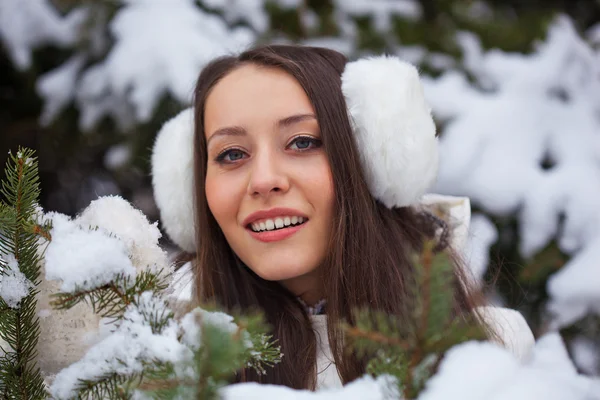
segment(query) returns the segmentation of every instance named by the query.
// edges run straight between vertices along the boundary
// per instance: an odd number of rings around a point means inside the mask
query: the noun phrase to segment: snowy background
[[[148,178],[149,149],[160,125],[190,103],[193,84],[201,67],[215,56],[240,50],[258,42],[304,43],[335,48],[352,57],[386,51],[417,64],[422,72],[426,94],[441,132],[441,167],[436,193],[470,196],[474,208],[467,259],[493,302],[522,311],[540,341],[527,376],[538,376],[537,363],[569,357],[575,361],[556,374],[581,373],[596,377],[600,374],[600,27],[600,1],[533,1],[524,6],[519,1],[335,0],[311,1],[297,0],[0,0],[0,163],[8,151],[22,145],[36,149],[40,158],[44,209],[75,216],[99,196],[115,194],[125,197],[154,222],[158,217]],[[448,358],[448,365],[469,358],[470,349]],[[565,339],[567,353],[562,350],[557,332]],[[488,348],[490,360],[501,357]]]

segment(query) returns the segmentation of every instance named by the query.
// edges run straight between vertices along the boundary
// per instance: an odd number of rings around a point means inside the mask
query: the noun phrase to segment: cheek
[[[218,176],[216,177],[208,175],[205,182],[205,193],[209,209],[220,226],[224,231],[231,220],[235,222],[237,206],[237,201],[236,186],[223,176]]]
[[[314,165],[314,169],[311,174],[313,178],[310,182],[310,188],[307,188],[313,197],[313,201],[326,213],[328,218],[332,218],[334,203],[335,205],[335,193],[333,179],[330,167],[327,160],[323,158],[320,163]]]

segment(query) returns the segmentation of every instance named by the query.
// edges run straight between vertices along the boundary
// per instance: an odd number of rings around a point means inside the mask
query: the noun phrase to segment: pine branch
[[[415,284],[410,296],[413,308],[406,321],[400,321],[394,316],[390,316],[378,311],[366,310],[354,310],[354,326],[344,325],[348,346],[360,357],[368,357],[367,372],[376,375],[388,374],[396,378],[397,387],[406,399],[415,399],[424,387],[426,382],[435,372],[445,352],[453,346],[468,340],[476,340],[485,339],[485,334],[474,316],[454,316],[455,292],[455,284],[452,262],[446,254],[433,252],[436,244],[427,242],[424,247],[422,253],[414,257]]]
[[[125,310],[130,304],[135,303],[137,296],[146,291],[152,291],[158,293],[164,291],[168,286],[167,280],[168,276],[162,274],[162,271],[155,272],[146,270],[140,272],[134,277],[124,274],[120,274],[112,281],[108,284],[89,290],[80,290],[76,289],[71,293],[59,293],[52,295],[53,299],[51,303],[52,307],[60,310],[69,309],[82,302],[91,305],[94,312],[105,318],[116,320],[121,318]]]
[[[234,328],[237,324],[237,328],[232,332],[221,323],[215,323],[209,319],[205,320],[203,316],[211,313],[197,309],[188,314],[194,317],[196,324],[201,327],[198,346],[194,353],[193,367],[196,372],[196,378],[178,376],[173,371],[163,370],[158,376],[155,372],[149,373],[144,370],[144,378],[138,389],[158,399],[194,398],[210,400],[218,398],[218,390],[232,379],[236,372],[243,368],[253,368],[260,374],[266,373],[266,367],[270,367],[279,362],[281,358],[280,350],[272,340],[271,336],[265,334],[267,328],[260,313],[256,313],[246,316],[236,315]]]
[[[131,395],[124,390],[123,387],[128,381],[138,379],[140,375],[124,375],[114,372],[102,376],[94,380],[80,380],[77,388],[78,398],[105,399],[130,399]]]
[[[380,311],[372,311],[368,309],[359,309],[354,312],[355,325],[350,325],[346,324],[343,327],[347,334],[348,343],[357,353],[358,357],[369,357],[379,353],[382,348],[387,351],[403,352],[411,350],[416,344],[410,341],[414,334],[411,334],[412,329],[405,325],[403,326],[399,320]]]
[[[2,181],[0,190],[6,201],[1,206],[0,218],[3,222],[0,226],[0,255],[11,255],[17,264],[17,270],[11,273],[21,273],[34,287],[39,284],[40,272],[37,235],[33,233],[31,227],[35,225],[34,217],[40,192],[37,165],[33,150],[20,149],[16,155],[10,154],[5,170],[6,178]],[[0,304],[0,337],[9,345],[0,362],[1,397],[8,399],[41,399],[46,397],[44,382],[40,372],[35,363],[36,349],[40,331],[38,318],[36,314],[36,298],[37,290],[32,290],[14,306],[1,299]],[[7,276],[8,270],[13,268],[6,263],[1,266],[3,276]]]

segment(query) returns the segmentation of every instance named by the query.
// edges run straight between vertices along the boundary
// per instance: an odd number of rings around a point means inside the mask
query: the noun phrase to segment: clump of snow
[[[448,122],[440,140],[440,171],[436,192],[469,196],[475,204],[493,215],[501,216],[515,213],[519,216],[520,252],[525,257],[531,257],[556,238],[562,251],[575,257],[548,283],[548,290],[553,299],[551,308],[560,324],[571,322],[587,310],[600,308],[599,297],[590,289],[600,287],[600,275],[596,266],[599,257],[597,239],[600,235],[600,185],[593,184],[600,181],[600,118],[600,53],[589,46],[578,34],[568,18],[559,18],[550,28],[547,39],[530,55],[506,53],[498,50],[483,51],[479,42],[473,35],[462,33],[458,38],[465,55],[465,68],[476,80],[476,85],[471,85],[465,74],[454,70],[446,72],[438,79],[424,79],[425,92],[437,118]]]
[[[78,217],[72,220],[68,217],[58,213],[48,213],[47,218],[52,221],[53,227],[50,233],[52,237],[45,254],[46,279],[62,281],[61,290],[69,292],[78,289],[90,289],[104,285],[115,279],[120,273],[133,278],[136,270],[151,270],[155,272],[161,270],[166,274],[171,272],[166,252],[158,244],[161,234],[156,223],[150,224],[145,215],[119,196],[106,196],[93,201]]]
[[[591,311],[600,314],[600,238],[599,235],[591,243],[573,257],[564,267],[549,278],[547,288],[550,298],[548,308],[554,317],[554,327],[568,326]]]
[[[16,0],[1,0],[0,5],[0,39],[5,45],[13,62],[19,69],[24,70],[31,66],[31,51],[44,45],[51,44],[64,47],[72,46],[77,42],[82,24],[88,16],[83,8],[76,9],[63,18],[49,0],[30,0],[26,1]]]
[[[194,350],[196,350],[200,348],[202,337],[202,316],[201,312],[197,308],[187,314],[182,318],[180,323],[182,332],[181,341],[188,346]]]
[[[22,300],[24,298],[29,295],[34,286],[19,269],[18,261],[15,258],[13,254],[0,254],[0,271],[5,272],[0,274],[0,296],[9,307],[13,308],[17,308]],[[4,269],[5,264],[8,268]]]
[[[76,221],[80,226],[97,227],[109,232],[121,240],[125,245],[132,263],[138,270],[153,267],[166,268],[168,264],[167,254],[159,245],[159,240],[162,235],[158,227],[158,222],[150,223],[145,215],[120,196],[105,196],[91,202],[89,206],[77,217]]]
[[[392,384],[390,377],[383,376],[376,379],[370,376],[365,376],[354,381],[339,389],[323,389],[316,392],[305,390],[295,390],[284,386],[259,384],[255,383],[245,383],[230,385],[223,388],[220,392],[223,400],[262,400],[267,399],[290,400],[337,400],[383,400],[392,398],[396,398],[390,388]]]
[[[50,232],[52,238],[46,250],[45,257],[46,280],[61,280],[60,290],[64,292],[71,292],[77,290],[87,290],[107,284],[121,274],[135,276],[135,269],[129,257],[126,244],[102,229],[95,229],[81,226],[67,216],[56,213],[49,213],[46,217],[52,222],[53,226]]]
[[[532,358],[527,362],[521,363],[506,350],[497,345],[486,342],[470,342],[456,346],[447,353],[436,375],[428,381],[425,391],[417,398],[421,400],[453,399],[472,400],[488,399],[501,400],[527,400],[536,399],[559,400],[565,399],[580,400],[598,399],[598,393],[594,392],[594,381],[577,373],[569,358],[559,335],[555,333],[541,338],[534,349]]]

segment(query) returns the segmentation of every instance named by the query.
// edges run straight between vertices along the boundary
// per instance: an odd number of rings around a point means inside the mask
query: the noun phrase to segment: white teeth
[[[269,231],[274,229],[275,227],[274,221],[270,219],[269,219],[265,221],[266,229],[269,230]]]
[[[260,222],[251,223],[250,226],[252,230],[256,232],[267,231],[271,231],[275,229],[279,229],[293,225],[300,224],[304,222],[306,218],[294,216],[291,217],[287,216],[283,216],[272,219],[267,219]]]

